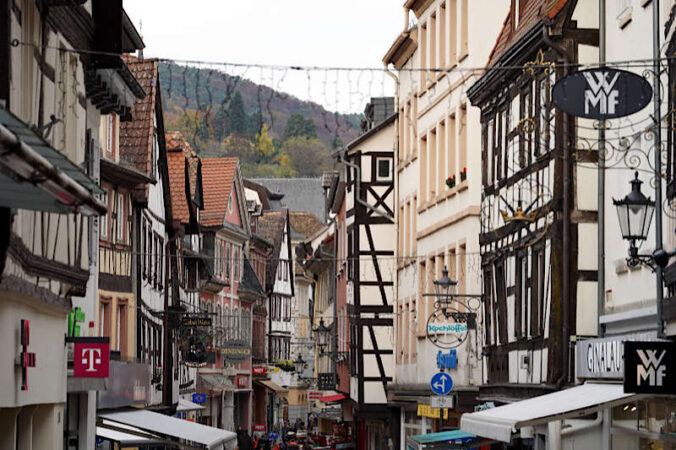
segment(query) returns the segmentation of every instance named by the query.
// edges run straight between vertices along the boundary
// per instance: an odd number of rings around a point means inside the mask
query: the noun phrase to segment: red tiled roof
[[[513,26],[513,12],[511,7],[504,22],[503,26],[489,57],[488,66],[492,66],[512,45],[541,20],[546,18],[553,19],[563,8],[570,0],[527,0],[521,2],[520,19],[516,30]]]
[[[188,223],[190,219],[190,202],[195,196],[195,191],[197,184],[197,173],[200,159],[187,140],[180,132],[167,132],[165,136],[167,152],[170,190],[172,205],[172,209],[174,218],[179,220],[183,223]],[[186,196],[186,182],[190,190],[190,201]],[[186,181],[186,161],[188,165],[188,178]]]
[[[158,82],[158,61],[154,59],[147,59],[141,60],[131,55],[123,55],[123,60],[146,93],[145,98],[136,101],[133,108],[131,121],[120,122],[120,158],[131,164],[138,170],[149,176],[152,172],[152,156],[154,129],[155,129],[154,116]]]
[[[223,224],[230,194],[231,189],[238,164],[238,158],[234,157],[224,157],[222,158],[206,158],[202,159],[202,181],[204,200],[204,209],[200,216],[200,221],[203,226],[219,226]]]

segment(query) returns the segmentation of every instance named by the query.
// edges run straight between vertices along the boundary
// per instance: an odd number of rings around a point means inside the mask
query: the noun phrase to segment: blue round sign
[[[435,394],[440,395],[447,395],[451,390],[453,386],[453,381],[450,375],[443,372],[439,372],[432,377],[430,383],[431,389]]]

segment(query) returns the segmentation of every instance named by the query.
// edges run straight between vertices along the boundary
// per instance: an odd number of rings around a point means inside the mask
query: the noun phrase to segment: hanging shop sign
[[[472,329],[476,329],[476,314],[469,312],[461,312],[455,306],[448,304],[442,304],[437,307],[429,317],[427,323],[426,336],[429,341],[436,346],[443,349],[450,349],[459,347],[468,337],[468,331]]]
[[[646,79],[634,73],[628,71],[609,68],[596,68],[576,72],[564,77],[554,85],[552,93],[552,100],[559,109],[574,116],[599,120],[611,119],[630,115],[639,111],[649,104],[652,98],[652,88]]]
[[[615,336],[604,338],[596,338],[578,341],[576,345],[576,357],[577,361],[576,368],[578,378],[613,379],[619,380],[623,379],[624,373],[624,341],[642,341],[653,340],[657,337],[655,332],[648,332],[646,333],[638,333]]]
[[[68,340],[73,343],[73,377],[78,378],[108,378],[110,370],[110,345],[108,337],[87,337],[77,338],[73,337]]]
[[[255,376],[262,376],[266,375],[267,370],[266,366],[253,366],[252,369],[252,374]]]
[[[28,368],[32,368],[36,367],[36,357],[35,353],[29,352],[30,334],[30,321],[28,320],[22,319],[20,323],[20,340],[21,350],[18,356],[17,365],[21,367],[21,390],[26,392],[29,388],[28,383]]]
[[[253,431],[265,432],[266,430],[266,425],[264,424],[254,424],[253,427]]]
[[[212,327],[212,318],[201,314],[203,315],[186,315],[182,318],[181,325],[184,328],[208,327]]]
[[[642,341],[624,342],[624,356],[625,360],[624,375],[624,393],[650,394],[676,394],[676,343],[670,342]]]
[[[450,349],[447,354],[444,354],[442,350],[438,351],[436,360],[437,362],[437,367],[440,369],[453,369],[457,368],[458,361],[457,358],[457,351],[454,349]]]
[[[202,336],[196,335],[188,337],[187,342],[184,346],[185,349],[183,361],[184,365],[188,367],[197,367],[195,368],[205,367],[206,365],[215,363],[215,354],[211,351],[207,351],[204,340]]]
[[[323,394],[319,391],[308,391],[308,399],[311,400],[317,400],[321,398]]]

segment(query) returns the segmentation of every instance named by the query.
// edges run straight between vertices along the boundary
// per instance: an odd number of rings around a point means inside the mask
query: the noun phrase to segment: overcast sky
[[[161,57],[174,59],[257,64],[338,67],[382,67],[382,57],[404,26],[403,0],[193,0],[189,2],[176,0],[124,0],[124,7],[137,29],[141,28],[146,48],[143,54],[147,57]],[[361,112],[368,96],[393,95],[390,78],[380,72],[367,72],[335,73],[311,72],[309,87],[306,73],[267,69],[249,69],[244,76],[291,93],[301,98],[321,103],[333,110]],[[230,67],[226,70],[231,73],[244,74],[244,70]]]

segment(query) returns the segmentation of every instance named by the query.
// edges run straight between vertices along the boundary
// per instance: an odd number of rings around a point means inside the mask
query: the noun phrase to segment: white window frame
[[[106,117],[106,149],[109,154],[114,154],[113,149],[113,134],[114,130],[113,123],[113,115],[109,113]]]
[[[101,196],[101,199],[104,204],[106,204],[107,209],[106,213],[101,216],[100,221],[100,234],[102,238],[107,238],[108,236],[109,221],[108,220],[110,212],[109,197],[109,192],[106,188],[105,191]]]
[[[116,242],[125,242],[124,230],[125,220],[124,222],[125,214],[125,201],[124,194],[117,193],[116,218]]]
[[[377,157],[375,161],[375,167],[376,181],[391,181],[393,172],[392,171],[393,162],[391,158],[385,157]],[[387,162],[389,168],[387,176],[381,176],[379,172],[380,172],[380,164],[381,160]]]

